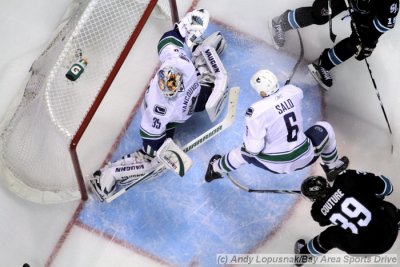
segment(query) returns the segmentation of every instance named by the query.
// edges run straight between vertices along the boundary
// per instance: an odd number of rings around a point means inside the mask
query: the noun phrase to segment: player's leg
[[[272,173],[279,174],[279,173],[269,168],[258,159],[257,156],[251,156],[247,153],[243,153],[243,147],[237,147],[229,152],[229,153],[223,156],[218,155],[214,155],[210,160],[206,174],[205,178],[208,183],[214,179],[223,178],[223,174],[237,169],[246,164],[251,164],[263,169]]]
[[[373,254],[375,255],[387,252],[392,246],[396,239],[398,231],[394,231],[393,224],[390,224],[390,227],[383,227],[378,225],[378,229],[373,229],[369,228],[369,232],[365,231],[356,235],[347,230],[346,230],[339,226],[332,226],[323,231],[320,235],[316,237],[307,244],[307,248],[312,251],[314,249],[319,252],[320,250],[319,246],[328,251],[333,248],[339,249],[351,255],[360,254]],[[381,218],[385,221],[385,217]],[[317,243],[315,239],[319,239]],[[313,240],[312,244],[309,243]]]
[[[392,203],[386,201],[382,201],[379,205],[378,211],[375,216],[377,216],[379,221],[378,224],[375,223],[370,230],[372,233],[365,236],[366,240],[362,242],[368,245],[368,253],[373,254],[381,254],[386,252],[391,249],[396,240],[399,233],[400,210]]]
[[[275,46],[277,48],[283,47],[285,43],[285,32],[293,29],[297,29],[307,27],[311,25],[323,25],[329,21],[328,10],[328,0],[315,0],[312,6],[308,7],[301,7],[294,10],[288,10],[279,16],[273,18],[270,24],[271,29]],[[336,0],[331,0],[332,18],[346,9],[344,1]]]
[[[239,168],[243,165],[247,163],[243,157],[241,151],[241,147],[237,147],[229,152],[229,153],[222,156],[220,155],[215,155],[210,159],[206,173],[205,178],[206,181],[209,182],[216,179],[223,178],[223,174],[234,170]]]
[[[327,176],[328,181],[332,182],[334,180],[338,173],[348,168],[349,161],[346,155],[339,159],[337,151],[336,143],[336,139],[334,131],[332,127],[329,123],[324,121],[320,121],[315,124],[308,129],[305,134],[311,141],[314,147],[314,152],[315,156],[313,160],[314,162],[316,159],[316,157],[320,156],[324,164],[321,165]]]
[[[357,50],[358,40],[354,33],[351,36],[344,39],[337,44],[332,48],[326,49],[321,53],[320,57],[313,62],[309,67],[311,72],[315,78],[320,84],[323,88],[328,89],[333,85],[333,80],[329,70],[341,64],[356,54]]]
[[[303,239],[297,240],[294,247],[295,259],[295,266],[302,266],[310,261],[310,256],[315,257],[321,256],[327,253],[331,249],[335,247],[334,243],[334,239],[330,238],[331,236],[336,239],[338,236],[332,236],[336,229],[330,229],[336,226],[328,228],[319,235],[315,237],[307,242]]]
[[[347,232],[339,226],[331,226],[312,239],[307,242],[303,239],[297,240],[295,244],[296,266],[301,266],[311,260],[307,257],[301,257],[302,255],[309,256],[317,257],[321,256],[325,254],[333,248],[337,248],[349,253],[349,248],[359,245],[358,244],[357,238],[354,238],[355,235]]]
[[[344,39],[337,44],[332,48],[324,50],[320,56],[318,60],[320,66],[327,70],[331,70],[334,67],[342,63],[350,58],[356,54],[358,42],[355,35],[353,34],[349,37]]]

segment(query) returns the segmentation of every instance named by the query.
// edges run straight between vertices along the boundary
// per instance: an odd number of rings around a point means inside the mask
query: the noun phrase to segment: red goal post
[[[76,0],[73,11],[61,26],[59,31],[49,45],[32,66],[31,75],[18,108],[2,131],[0,139],[0,173],[9,189],[21,197],[37,203],[59,203],[78,199],[87,200],[88,196],[85,184],[85,176],[82,172],[77,149],[79,144],[94,116],[152,12],[157,12],[176,23],[178,19],[176,0]],[[74,81],[68,80],[65,75],[73,64],[86,56],[89,62],[81,77]]]

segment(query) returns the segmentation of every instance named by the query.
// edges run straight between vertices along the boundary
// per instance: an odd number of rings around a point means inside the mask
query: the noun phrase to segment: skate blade
[[[327,87],[320,79],[318,75],[318,73],[313,65],[314,64],[309,64],[308,67],[309,71],[313,77],[317,82],[325,91],[329,91],[330,87]]]

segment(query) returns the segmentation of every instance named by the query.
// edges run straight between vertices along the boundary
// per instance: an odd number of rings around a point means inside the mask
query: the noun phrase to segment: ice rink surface
[[[294,242],[299,238],[312,238],[322,230],[309,216],[310,203],[302,198],[290,195],[251,194],[241,191],[226,180],[206,184],[202,178],[209,158],[214,153],[225,153],[241,143],[244,110],[258,98],[249,86],[248,80],[255,71],[261,68],[269,68],[276,73],[282,84],[287,79],[299,53],[299,43],[296,34],[289,34],[289,42],[284,50],[277,51],[272,48],[266,26],[267,19],[287,9],[302,6],[302,1],[281,1],[277,6],[273,1],[213,0],[196,1],[177,1],[181,16],[191,7],[204,7],[210,10],[212,17],[209,33],[219,29],[228,40],[228,48],[221,57],[230,77],[230,86],[241,86],[237,119],[233,126],[203,146],[189,153],[195,163],[184,179],[170,174],[137,186],[111,204],[100,203],[91,197],[87,203],[72,203],[44,206],[21,200],[2,187],[0,191],[1,223],[0,233],[2,244],[0,266],[21,266],[26,261],[32,266],[216,266],[216,253],[291,253]],[[335,85],[329,92],[323,92],[307,72],[306,64],[319,55],[323,48],[331,46],[326,25],[301,30],[305,47],[305,58],[292,81],[305,91],[304,114],[305,129],[321,117],[333,124],[337,135],[339,153],[349,156],[352,168],[384,174],[392,180],[395,191],[388,199],[399,206],[399,152],[399,94],[397,90],[400,53],[396,48],[400,37],[400,32],[397,28],[383,37],[370,60],[371,66],[393,129],[395,152],[390,154],[390,138],[366,68],[362,62],[351,60],[333,72]],[[2,115],[23,86],[31,63],[38,55],[62,16],[70,1],[30,1],[1,2],[1,31],[6,37],[2,44],[0,87]],[[252,187],[295,189],[308,174],[323,172],[317,165],[292,175],[272,175],[249,165],[233,173],[242,182]],[[113,154],[114,159],[141,146],[137,128],[140,112],[133,114],[132,120]],[[183,127],[178,128],[176,138],[182,144],[211,126],[205,114],[195,114],[190,121],[190,133]],[[143,71],[140,84],[146,84],[156,66],[156,44],[152,38],[147,44],[150,53],[154,53],[153,61],[142,65]],[[334,19],[334,29],[340,37],[347,33],[346,22]],[[398,240],[389,253],[398,253],[400,245]],[[168,27],[151,29],[160,36]],[[150,19],[156,26],[160,23]],[[132,99],[132,109],[136,105]]]

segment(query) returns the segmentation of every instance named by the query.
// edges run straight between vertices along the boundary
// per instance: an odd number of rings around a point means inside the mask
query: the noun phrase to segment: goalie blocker
[[[168,138],[159,149],[157,152],[157,159],[162,163],[163,163],[166,168],[173,171],[180,176],[183,177],[192,164],[192,161],[188,155],[177,145],[174,142],[171,138]]]

